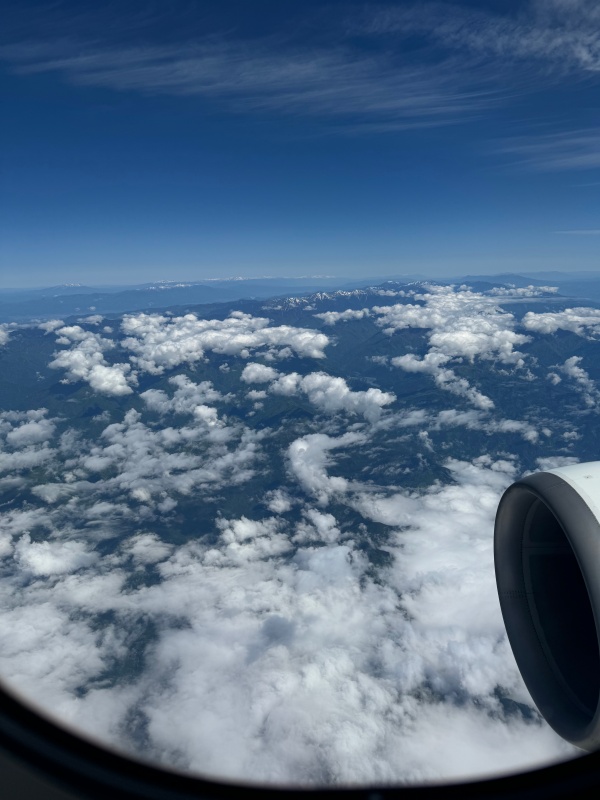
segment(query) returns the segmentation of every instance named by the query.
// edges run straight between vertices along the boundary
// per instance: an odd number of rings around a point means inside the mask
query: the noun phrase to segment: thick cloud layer
[[[501,699],[507,694],[526,708],[529,702],[504,637],[493,581],[490,531],[499,494],[516,474],[514,463],[483,457],[471,462],[447,461],[454,482],[417,493],[381,492],[356,486],[328,471],[328,453],[365,444],[361,437],[349,433],[335,439],[317,434],[294,442],[289,451],[290,474],[305,494],[302,517],[297,523],[283,516],[217,518],[216,539],[194,538],[175,549],[147,530],[124,537],[115,553],[101,561],[88,544],[56,528],[49,540],[35,543],[27,532],[16,536],[10,581],[4,588],[2,673],[64,718],[128,748],[134,747],[136,726],[143,728],[144,755],[213,775],[299,784],[385,782],[454,778],[520,768],[571,753],[534,715],[507,711]],[[334,514],[311,506],[313,500],[354,506],[368,525],[373,521],[390,529],[386,548],[393,559],[375,580],[361,545],[361,528],[343,528]],[[146,652],[145,668],[135,682],[100,679],[115,672],[147,618],[158,628]],[[115,620],[99,634],[93,623],[99,613]],[[147,576],[150,569],[159,579],[130,584],[129,575]]]
[[[407,302],[350,312],[325,308],[314,325],[337,325],[331,336],[241,313],[219,320],[137,314],[99,333],[100,319],[45,323],[35,335],[59,338],[51,368],[87,386],[64,403],[0,414],[0,481],[5,499],[0,511],[0,675],[62,720],[140,757],[218,777],[299,785],[393,783],[470,778],[527,768],[577,754],[539,718],[519,674],[504,632],[494,581],[492,545],[494,516],[499,498],[509,483],[528,471],[575,463],[593,428],[598,395],[588,355],[535,360],[527,349],[531,337],[551,336],[502,310],[502,295],[480,295],[466,288],[418,287],[395,294]],[[561,391],[574,405],[570,417],[560,404],[544,415],[521,406],[517,389],[526,384],[542,396]],[[423,373],[427,400],[406,384]],[[346,353],[359,352],[361,359],[341,378]],[[475,384],[474,367],[488,389],[491,399]]]

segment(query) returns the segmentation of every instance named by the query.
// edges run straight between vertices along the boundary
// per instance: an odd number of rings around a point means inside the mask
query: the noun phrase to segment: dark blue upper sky
[[[0,77],[3,93],[1,231],[2,286],[44,285],[64,282],[119,283],[241,275],[387,275],[417,272],[437,276],[512,270],[597,269],[600,240],[600,5],[594,0],[380,3],[199,0],[28,3],[2,3],[4,21],[0,43]]]

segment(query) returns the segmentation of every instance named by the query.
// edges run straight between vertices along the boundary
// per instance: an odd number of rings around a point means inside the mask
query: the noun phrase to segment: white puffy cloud
[[[530,285],[526,287],[514,287],[509,288],[503,287],[495,287],[485,292],[485,294],[502,298],[503,297],[511,298],[516,297],[525,298],[542,296],[546,294],[554,294],[558,292],[558,287],[546,285],[540,286]]]
[[[352,414],[359,414],[369,421],[374,422],[380,417],[382,409],[396,400],[394,393],[384,392],[377,388],[370,388],[365,391],[352,391],[343,378],[331,376],[324,372],[317,372],[302,376],[297,373],[280,373],[270,367],[257,363],[251,363],[245,367],[241,377],[247,383],[270,383],[270,393],[286,396],[292,396],[300,392],[306,395],[310,403],[326,413],[333,414],[342,411]]]
[[[565,456],[553,456],[549,457],[541,457],[536,460],[538,468],[543,471],[568,466],[579,463],[579,459],[575,457]]]
[[[342,411],[352,414],[360,414],[366,419],[372,422],[378,419],[384,407],[394,402],[396,398],[394,394],[382,391],[376,388],[370,388],[365,391],[352,391],[343,378],[331,376],[323,372],[316,372],[302,377],[296,373],[282,375],[271,385],[270,390],[274,393],[290,396],[299,392],[306,394],[310,402],[325,413],[331,414]]]
[[[293,538],[294,543],[306,543],[323,542],[329,544],[333,544],[337,542],[341,534],[336,518],[332,514],[322,512],[314,508],[309,508],[304,511],[304,519],[296,525],[296,531]]]
[[[207,419],[206,404],[224,400],[224,396],[216,390],[211,381],[203,381],[197,384],[190,379],[183,375],[177,375],[169,378],[169,383],[177,388],[171,398],[162,390],[151,389],[139,394],[144,401],[148,408],[163,415],[170,412],[186,415],[193,415],[199,419]],[[217,413],[214,408],[210,413],[211,418]]]
[[[587,406],[594,409],[600,401],[600,392],[597,388],[595,383],[590,377],[586,370],[579,366],[583,358],[578,356],[572,356],[566,360],[559,368],[563,373],[574,380],[580,388],[582,395]]]
[[[314,314],[315,317],[323,320],[326,325],[333,325],[340,321],[356,320],[365,318],[371,315],[369,308],[364,308],[359,310],[349,309],[342,312],[329,311],[321,313]]]
[[[524,366],[524,356],[514,348],[529,341],[529,336],[515,332],[516,321],[513,315],[503,311],[498,305],[499,298],[473,292],[467,287],[427,286],[428,291],[413,297],[422,304],[407,303],[384,307],[373,307],[372,312],[377,315],[376,323],[389,335],[406,328],[420,328],[428,330],[428,351],[422,359],[411,352],[391,359],[391,364],[404,370],[431,374],[440,388],[462,396],[478,408],[493,409],[493,401],[471,386],[465,378],[460,378],[450,366],[451,362],[466,359],[473,364],[475,358],[493,360],[519,368]]]
[[[527,442],[536,443],[539,438],[539,432],[532,424],[522,420],[504,419],[499,420],[493,420],[488,423],[487,429],[491,431],[505,433],[519,433]]]
[[[96,326],[102,323],[104,319],[103,315],[95,314],[87,317],[79,318],[76,322]]]
[[[540,432],[536,426],[529,421],[498,418],[477,410],[461,411],[454,409],[447,409],[438,413],[432,423],[431,430],[438,430],[444,427],[463,426],[472,430],[479,430],[488,434],[499,433],[517,433],[526,441],[535,443],[539,440]]]
[[[49,445],[55,433],[56,420],[47,418],[47,409],[43,408],[24,412],[5,411],[0,413],[0,473],[5,472],[14,475],[22,471],[31,469],[51,461],[56,456],[56,450]]]
[[[292,499],[286,491],[281,489],[273,490],[265,496],[265,502],[268,508],[272,513],[279,514],[283,514],[289,511],[293,505]]]
[[[139,533],[126,541],[122,551],[132,556],[135,563],[144,565],[157,563],[167,558],[173,552],[173,547],[167,543],[163,542],[155,533]]]
[[[325,358],[324,349],[330,341],[325,335],[317,331],[289,326],[270,327],[268,319],[233,311],[226,320],[200,320],[193,314],[177,317],[142,314],[124,316],[121,327],[126,336],[119,344],[128,353],[128,361],[109,365],[104,354],[118,345],[113,340],[83,329],[80,325],[57,327],[54,323],[45,323],[46,332],[55,331],[58,343],[69,348],[56,353],[49,367],[66,371],[65,382],[86,381],[96,392],[116,396],[131,394],[137,381],[137,372],[141,370],[157,375],[182,364],[191,365],[203,359],[207,351],[247,358],[257,350],[267,359],[286,358],[294,355],[304,358]],[[81,321],[100,324],[96,317]]]
[[[188,495],[193,491],[219,488],[224,482],[233,485],[245,482],[254,474],[254,466],[261,434],[237,425],[227,425],[225,421],[219,418],[215,409],[205,405],[197,405],[192,409],[194,425],[179,428],[169,427],[153,429],[144,424],[139,413],[132,409],[125,414],[122,422],[113,423],[105,428],[98,441],[80,455],[78,462],[83,469],[93,475],[108,470],[116,471],[115,475],[104,481],[107,490],[117,488],[129,492],[132,498],[143,503],[158,503],[171,493]],[[184,392],[190,387],[184,384]]]
[[[45,463],[54,458],[56,451],[52,448],[45,445],[38,448],[32,447],[28,447],[16,452],[0,452],[0,473],[4,472],[13,473],[24,470],[32,469]]]
[[[574,307],[558,312],[547,312],[543,313],[527,312],[522,319],[521,323],[524,328],[530,331],[543,334],[551,334],[559,330],[571,331],[582,337],[593,338],[600,336],[600,309],[581,307]]]
[[[334,413],[341,410],[360,414],[372,422],[379,418],[382,408],[394,402],[396,398],[394,394],[387,392],[383,392],[377,388],[370,388],[365,391],[351,391],[344,379],[339,377],[333,377],[322,372],[306,374],[299,382],[299,389],[307,394],[308,398],[311,403],[327,413]]]
[[[130,365],[118,363],[109,367],[101,364],[94,364],[85,378],[90,385],[92,389],[100,393],[110,395],[119,396],[131,394],[133,390],[129,384],[130,376]],[[62,366],[59,359],[49,366]]]
[[[302,378],[299,373],[293,372],[295,373],[282,374],[281,373],[277,380],[270,386],[270,389],[273,393],[285,396],[290,396],[295,395],[298,391]]]
[[[42,330],[47,334],[54,332],[55,330],[64,326],[64,321],[56,319],[52,319],[39,324],[38,328]]]
[[[464,397],[475,406],[483,410],[490,410],[494,408],[494,402],[488,397],[470,385],[467,380],[456,375],[454,371],[444,366],[450,361],[450,357],[441,353],[429,351],[421,360],[413,354],[408,354],[391,359],[391,364],[408,372],[418,372],[431,374],[439,388],[446,390],[456,395]]]
[[[48,441],[53,435],[55,428],[55,422],[44,417],[40,419],[30,419],[22,422],[17,427],[13,427],[6,435],[6,442],[15,448],[21,448],[42,443]]]
[[[242,564],[250,561],[261,560],[280,556],[290,551],[293,547],[287,535],[280,531],[281,523],[277,517],[259,521],[252,520],[242,516],[239,520],[217,519],[217,526],[225,546],[221,551],[212,553],[210,559],[211,565]]]
[[[80,568],[89,566],[98,559],[98,553],[89,550],[82,541],[50,541],[32,542],[29,534],[24,534],[16,545],[15,550],[17,560],[25,571],[30,572],[37,576],[46,576],[64,573],[69,573]]]
[[[300,357],[321,359],[325,357],[324,349],[330,341],[325,335],[317,331],[289,326],[269,327],[269,319],[256,317],[240,312],[234,312],[225,320],[202,320],[192,314],[169,318],[164,316],[143,314],[125,316],[122,323],[122,330],[127,336],[121,344],[132,353],[131,360],[139,369],[155,375],[184,363],[192,364],[203,359],[206,351],[246,358],[258,350],[268,356],[277,357],[295,354]]]
[[[386,307],[374,307],[373,311],[379,315],[377,322],[390,335],[399,330],[410,327],[428,329],[432,331],[429,337],[431,351],[441,353],[453,358],[464,357],[472,362],[475,358],[496,359],[505,364],[523,365],[523,356],[513,348],[530,340],[528,336],[514,332],[516,321],[513,315],[504,311],[497,305],[498,299],[473,292],[465,287],[458,290],[451,286],[429,287],[429,292],[414,296],[424,305],[402,304]]]
[[[260,363],[252,362],[245,367],[241,375],[241,380],[247,383],[264,383],[271,382],[277,378],[280,373],[273,368]]]
[[[97,334],[86,331],[78,325],[61,327],[56,330],[58,344],[69,345],[69,349],[57,352],[54,359],[49,365],[52,369],[65,369],[66,375],[65,382],[85,381],[96,391],[103,394],[118,396],[132,394],[130,383],[135,383],[135,376],[131,374],[131,366],[127,363],[118,363],[108,366],[103,353],[116,347],[114,342]]]
[[[347,432],[343,436],[335,438],[321,433],[312,434],[299,438],[292,442],[288,449],[288,462],[293,475],[305,491],[316,497],[319,503],[323,504],[329,501],[332,494],[347,491],[350,487],[349,481],[341,476],[328,476],[327,467],[330,462],[329,452],[337,448],[364,443],[365,439],[364,435],[354,432]]]

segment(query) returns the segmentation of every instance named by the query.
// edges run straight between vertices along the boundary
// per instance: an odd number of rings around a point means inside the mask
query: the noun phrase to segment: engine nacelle
[[[508,638],[525,683],[539,711],[558,734],[578,747],[592,751],[600,746],[600,461],[562,467],[531,475],[510,485],[501,499],[496,516],[494,543],[495,567],[500,603]]]

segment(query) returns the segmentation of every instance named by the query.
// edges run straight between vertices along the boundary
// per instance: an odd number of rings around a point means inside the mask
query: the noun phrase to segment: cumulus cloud
[[[494,404],[492,400],[470,385],[466,379],[458,377],[454,371],[444,366],[450,361],[450,357],[438,352],[430,352],[420,359],[412,353],[392,358],[390,363],[408,372],[413,372],[431,374],[439,388],[444,389],[456,395],[464,397],[475,406],[484,410],[490,410],[494,408]]]
[[[279,377],[279,372],[273,368],[262,364],[253,362],[247,365],[242,372],[241,376],[241,380],[247,383],[267,383],[272,381]]]
[[[25,419],[17,426],[12,428],[6,435],[6,442],[15,448],[21,448],[45,442],[51,438],[54,432],[55,426],[54,422],[44,417],[37,419]]]
[[[98,314],[94,314],[87,317],[80,318],[77,320],[79,324],[80,323],[96,326],[103,322],[104,318],[103,316]]]
[[[273,358],[294,354],[299,357],[320,359],[325,357],[324,349],[330,341],[325,335],[317,331],[289,326],[270,327],[268,319],[233,311],[226,320],[200,320],[193,314],[170,318],[162,316],[142,314],[125,316],[122,323],[122,330],[127,336],[121,344],[132,353],[131,360],[138,369],[155,375],[184,363],[193,364],[203,359],[207,351],[221,354],[248,358],[257,351]]]
[[[328,544],[334,544],[341,537],[341,532],[334,514],[326,513],[314,508],[307,508],[304,512],[304,519],[296,525],[296,531],[292,540],[297,543],[320,542]]]
[[[285,532],[281,530],[282,526],[278,518],[272,517],[265,520],[255,521],[243,516],[239,519],[232,520],[220,519],[216,522],[221,538],[225,546],[222,550],[211,553],[209,557],[211,565],[240,564],[255,560],[262,560],[283,555],[294,548]]]
[[[329,311],[321,313],[314,314],[315,317],[323,320],[326,325],[333,325],[340,321],[344,321],[362,319],[370,315],[370,310],[366,308],[359,310],[349,309],[342,312]],[[395,295],[397,293],[391,293]]]
[[[557,312],[547,312],[543,313],[527,312],[522,320],[523,327],[530,331],[543,334],[551,334],[559,330],[570,331],[580,336],[592,339],[600,336],[600,310],[594,308],[576,307]]]
[[[412,495],[392,495],[387,504],[381,496],[358,494],[354,502],[367,520],[374,517],[390,527],[389,550],[396,555],[384,586],[366,578],[367,563],[351,539],[342,543],[335,515],[308,506],[295,531],[300,548],[290,561],[276,556],[280,526],[274,519],[221,521],[225,551],[190,546],[160,568],[166,582],[144,593],[142,602],[175,610],[184,594],[197,610],[188,629],[172,628],[154,648],[154,670],[157,675],[177,674],[169,692],[144,701],[152,742],[184,755],[194,769],[239,779],[321,784],[377,782],[405,781],[460,777],[529,765],[574,752],[533,718],[506,715],[499,698],[504,691],[527,703],[527,698],[506,643],[494,586],[490,531],[499,494],[515,474],[514,463],[484,457],[471,462],[447,461],[455,482]],[[438,757],[431,759],[428,744],[435,741]],[[398,752],[409,756],[399,768]],[[203,708],[202,720],[194,711],[194,705]],[[500,746],[502,764],[494,756]]]
[[[539,438],[539,433],[535,426],[530,423],[521,420],[505,419],[491,421],[488,425],[486,429],[496,432],[507,433],[518,433],[527,441],[531,443],[536,443]]]
[[[536,463],[539,469],[543,471],[568,466],[579,463],[579,459],[575,457],[565,456],[552,456],[550,457],[545,457],[536,459]]]
[[[288,449],[288,461],[290,469],[295,478],[305,491],[317,498],[318,502],[323,504],[328,502],[332,494],[347,491],[350,485],[348,480],[340,476],[328,476],[327,467],[330,463],[330,451],[342,447],[364,443],[365,439],[361,433],[349,432],[336,438],[320,433],[307,435],[292,442]]]
[[[204,359],[206,352],[231,355],[246,359],[258,351],[265,358],[272,360],[291,357],[322,359],[329,340],[322,332],[288,326],[270,327],[268,319],[233,311],[226,320],[200,320],[193,314],[177,317],[142,314],[124,316],[121,327],[126,336],[117,344],[126,352],[128,361],[109,364],[104,354],[116,348],[117,342],[85,329],[78,325],[58,327],[57,320],[44,324],[43,330],[57,333],[57,343],[69,347],[56,353],[49,367],[66,371],[65,382],[86,381],[93,390],[103,394],[121,396],[133,393],[139,371],[158,375],[183,364],[192,365]],[[97,316],[80,321],[98,325],[101,318]],[[261,364],[263,371],[268,368]]]
[[[154,564],[167,558],[173,552],[173,547],[167,543],[162,541],[155,533],[139,533],[126,541],[122,549],[124,553],[131,555],[136,565],[143,565]]]
[[[308,374],[299,380],[297,386],[298,390],[305,393],[311,403],[327,413],[334,413],[342,410],[352,414],[360,414],[366,419],[373,422],[379,418],[382,408],[394,402],[396,398],[394,394],[375,388],[370,388],[365,391],[351,391],[344,379],[339,377],[334,377],[321,372]],[[282,384],[278,382],[272,386],[272,391],[277,392]]]
[[[85,330],[78,325],[61,327],[54,331],[58,334],[57,343],[67,345],[69,349],[57,352],[54,359],[49,365],[52,369],[64,369],[66,373],[65,382],[86,381],[91,388],[99,393],[116,396],[132,394],[131,383],[135,383],[135,376],[131,374],[131,366],[127,363],[117,363],[109,366],[104,357],[105,352],[115,347],[114,342],[99,335]]]
[[[20,472],[34,468],[52,460],[56,454],[56,450],[50,444],[54,436],[56,427],[56,421],[47,417],[47,410],[43,408],[24,412],[16,412],[12,411],[0,412],[0,473],[8,473],[14,476]]]
[[[64,321],[56,319],[52,319],[39,324],[38,328],[42,330],[47,334],[54,332],[55,330],[64,326]]]
[[[506,419],[494,417],[477,410],[461,411],[454,409],[447,409],[438,413],[432,425],[432,429],[440,429],[444,427],[461,426],[474,430],[480,430],[489,434],[498,433],[518,433],[526,442],[535,443],[539,440],[540,433],[537,427],[530,422],[524,420]]]
[[[193,408],[194,425],[176,428],[171,426],[155,429],[151,428],[143,422],[139,413],[132,409],[127,412],[121,422],[113,423],[105,428],[98,443],[90,446],[78,459],[80,466],[90,474],[116,473],[105,479],[106,489],[127,491],[133,499],[141,503],[159,503],[172,494],[188,495],[193,491],[220,488],[225,480],[231,485],[242,483],[251,478],[261,435],[237,424],[227,425],[225,420],[219,419],[215,409],[202,404]]]
[[[415,294],[413,298],[421,303],[401,303],[390,306],[374,306],[371,312],[376,315],[375,322],[389,335],[407,328],[428,329],[428,351],[422,359],[412,353],[392,358],[390,364],[407,371],[431,374],[439,387],[465,398],[479,408],[493,409],[493,401],[469,384],[467,380],[456,375],[450,364],[465,359],[473,364],[475,358],[495,361],[516,368],[525,367],[524,355],[516,347],[529,341],[529,336],[515,332],[516,321],[513,315],[502,310],[498,305],[498,298],[471,291],[468,287],[438,286],[432,285],[422,294]]]
[[[305,394],[310,402],[323,412],[333,414],[342,411],[352,414],[359,414],[369,421],[374,422],[380,417],[382,409],[396,400],[395,394],[388,392],[383,392],[377,388],[370,388],[365,391],[352,391],[343,378],[332,376],[324,372],[317,372],[302,376],[297,373],[281,373],[270,367],[257,363],[251,363],[246,366],[240,378],[247,383],[270,383],[269,389],[271,393],[290,397],[299,393]]]
[[[574,380],[580,389],[586,405],[591,408],[595,408],[598,404],[600,400],[600,393],[594,381],[590,377],[586,370],[579,366],[583,358],[578,356],[572,356],[566,360],[559,369],[566,375]]]
[[[16,559],[25,571],[37,576],[46,576],[72,572],[84,567],[88,567],[98,559],[98,553],[89,550],[82,541],[51,542],[53,541],[32,542],[30,536],[26,533],[18,542],[15,548]]]
[[[199,385],[183,375],[177,375],[169,378],[169,383],[176,388],[171,397],[165,391],[151,389],[139,394],[148,408],[162,415],[171,412],[184,415],[192,415],[199,419],[207,420],[211,418],[216,422],[216,409],[207,409],[207,403],[213,403],[225,399],[223,395],[215,389],[211,381],[202,381]]]
[[[388,307],[377,307],[373,309],[379,316],[377,323],[390,335],[399,330],[410,327],[432,329],[429,338],[431,350],[453,357],[464,357],[472,362],[475,358],[496,359],[505,364],[523,365],[522,354],[513,348],[530,340],[528,336],[514,332],[516,321],[512,314],[502,311],[497,304],[497,298],[491,298],[462,287],[457,291],[451,286],[434,286],[424,295],[415,295],[424,305],[400,304]]]
[[[284,490],[278,489],[270,491],[265,498],[265,502],[268,508],[272,513],[283,514],[289,511],[293,506],[293,502],[291,496]]]
[[[548,294],[556,294],[558,291],[558,287],[550,286],[536,286],[530,285],[526,287],[495,287],[485,293],[492,296],[503,297],[519,297],[523,298],[538,297]]]

